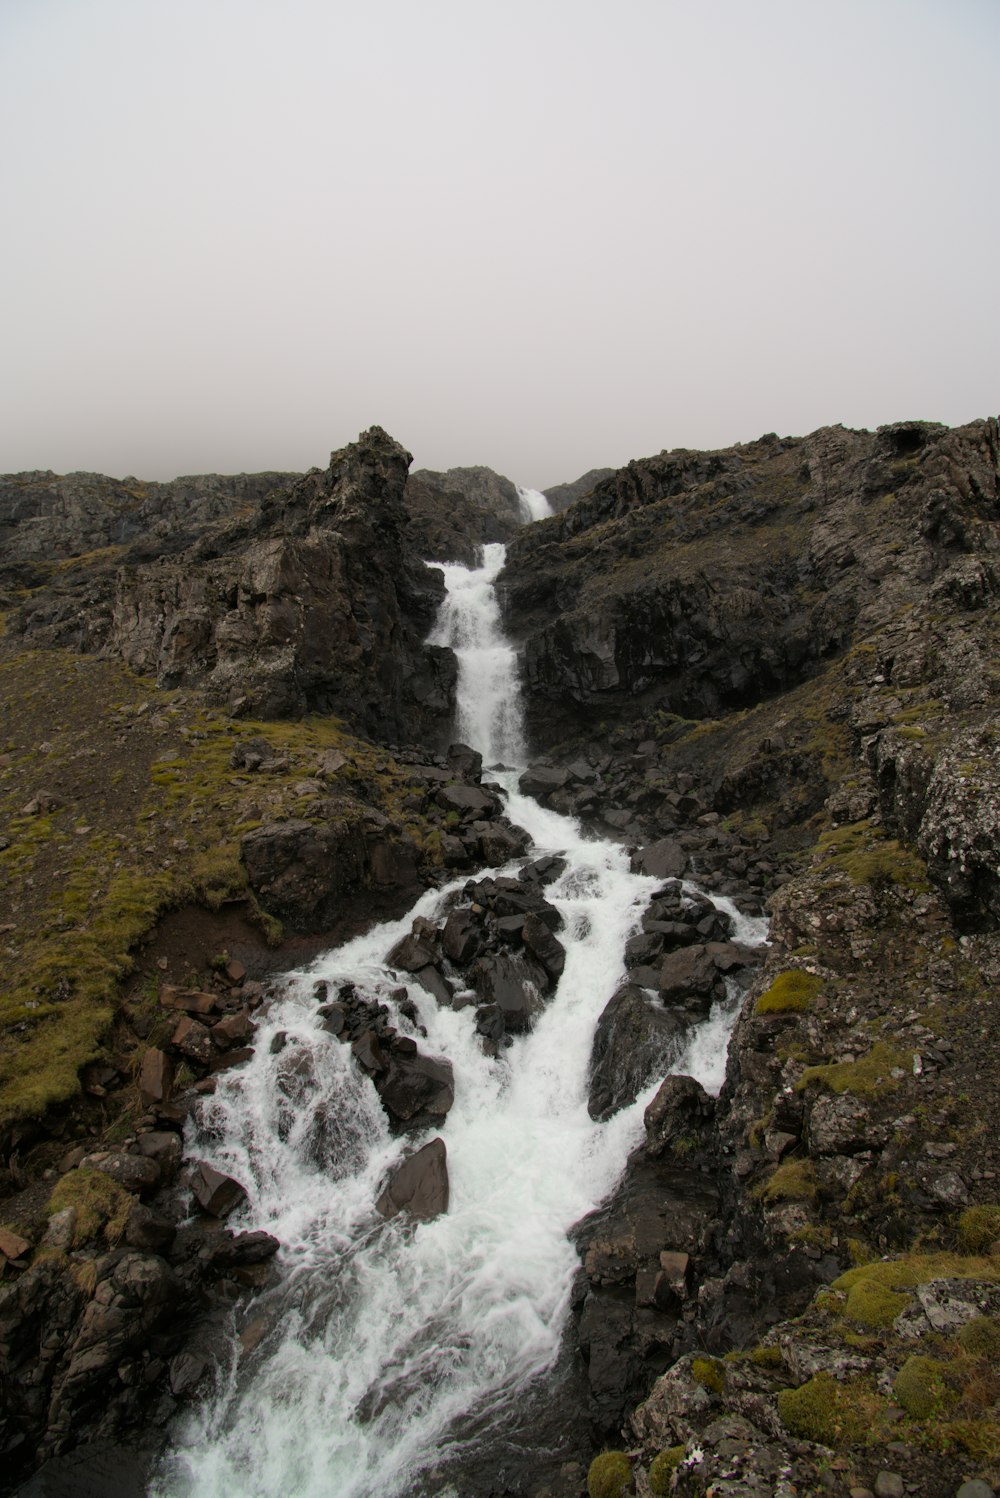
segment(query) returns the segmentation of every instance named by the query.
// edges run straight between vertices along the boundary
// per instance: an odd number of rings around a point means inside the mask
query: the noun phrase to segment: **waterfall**
[[[484,546],[481,566],[471,570],[459,564],[440,564],[445,579],[446,595],[429,643],[452,647],[458,660],[455,733],[458,739],[481,751],[486,766],[502,762],[517,764],[524,755],[523,726],[516,653],[504,638],[494,584],[504,562],[505,548],[501,543]]]
[[[153,1490],[158,1498],[395,1498],[414,1492],[420,1474],[508,1419],[512,1402],[555,1362],[566,1323],[576,1259],[567,1230],[610,1193],[642,1131],[642,1115],[656,1084],[605,1123],[591,1120],[587,1108],[589,1058],[595,1023],[623,975],[623,948],[659,881],[631,873],[621,846],[584,837],[579,825],[517,793],[515,770],[497,774],[509,795],[509,816],[531,833],[535,853],[561,853],[568,867],[545,893],[564,919],[565,973],[533,1029],[492,1060],[482,1053],[473,1008],[441,1008],[416,982],[405,986],[426,1035],[400,1010],[401,979],[383,965],[385,954],[417,916],[438,917],[465,881],[425,893],[405,919],[381,925],[287,977],[285,992],[258,1029],[254,1055],[243,1068],[219,1075],[217,1092],[203,1103],[190,1150],[247,1185],[248,1202],[234,1226],[265,1229],[280,1238],[279,1283],[251,1307],[261,1339],[245,1351],[235,1342],[231,1369],[212,1399],[187,1417]],[[448,592],[433,639],[454,645],[460,662],[458,732],[490,761],[518,762],[523,748],[515,657],[503,640],[492,584],[503,563],[503,547],[486,547],[482,568],[446,567]],[[372,1084],[359,1071],[349,1049],[323,1031],[312,994],[316,980],[344,984],[386,1005],[400,1034],[417,1036],[423,1053],[448,1058],[454,1066],[456,1101],[441,1127],[409,1141],[392,1136]],[[430,1222],[382,1221],[373,1207],[381,1185],[406,1148],[439,1134],[447,1143],[450,1209]],[[731,1014],[719,1013],[676,1066],[718,1086]]]
[[[532,523],[550,516],[554,513],[546,495],[540,491],[515,485],[521,509],[521,515],[523,523]]]

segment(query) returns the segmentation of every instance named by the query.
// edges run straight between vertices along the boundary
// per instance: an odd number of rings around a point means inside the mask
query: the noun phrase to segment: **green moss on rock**
[[[893,1389],[900,1406],[914,1419],[923,1421],[945,1413],[957,1403],[957,1395],[946,1383],[947,1365],[927,1356],[913,1354],[905,1362],[894,1380]]]
[[[816,975],[801,969],[790,969],[777,975],[769,987],[756,1001],[755,1014],[762,1016],[770,1014],[806,1011],[823,985],[823,980]]]
[[[55,1186],[46,1209],[50,1217],[67,1208],[73,1208],[74,1218],[72,1245],[77,1247],[96,1238],[100,1233],[109,1247],[115,1246],[122,1236],[135,1198],[108,1175],[101,1171],[79,1168],[66,1173]]]
[[[657,1498],[664,1498],[670,1492],[672,1476],[684,1456],[686,1448],[681,1444],[660,1452],[651,1463],[648,1473],[648,1480],[650,1491]]]
[[[816,1202],[818,1194],[814,1168],[810,1160],[795,1159],[783,1162],[766,1182],[756,1190],[763,1203],[771,1204],[786,1201],[797,1201]]]
[[[874,1432],[874,1425],[883,1403],[867,1382],[861,1380],[847,1384],[840,1384],[828,1373],[823,1370],[799,1388],[780,1391],[777,1398],[778,1410],[782,1422],[793,1436],[835,1448],[863,1444]]]
[[[632,1472],[631,1463],[625,1453],[618,1451],[604,1451],[594,1458],[589,1467],[587,1479],[588,1498],[621,1498],[632,1490]]]
[[[691,1373],[693,1380],[709,1392],[721,1395],[725,1387],[725,1366],[718,1360],[706,1357],[696,1357],[692,1360]]]
[[[909,1297],[889,1289],[871,1280],[863,1279],[849,1289],[845,1310],[848,1317],[856,1323],[869,1328],[889,1327],[909,1304]]]
[[[853,1062],[844,1062],[815,1065],[806,1068],[795,1086],[801,1091],[812,1085],[821,1086],[836,1094],[848,1092],[858,1095],[870,1095],[894,1084],[892,1070],[908,1070],[912,1065],[912,1053],[899,1051],[880,1041],[864,1056]]]

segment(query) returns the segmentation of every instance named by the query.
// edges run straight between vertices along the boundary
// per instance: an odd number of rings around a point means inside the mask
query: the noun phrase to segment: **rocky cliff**
[[[668,1079],[646,1115],[647,1135],[615,1197],[580,1233],[579,1340],[588,1362],[592,1420],[610,1443],[621,1429],[640,1492],[761,1494],[828,1491],[970,1498],[995,1491],[1000,1473],[995,1354],[1000,1303],[1000,1159],[990,1125],[1000,1071],[997,797],[1000,517],[997,422],[954,429],[905,423],[872,434],[835,429],[713,453],[670,453],[629,465],[568,511],[513,542],[506,585],[508,619],[522,637],[530,720],[549,754],[528,772],[538,794],[635,844],[643,868],[730,893],[745,910],[762,898],[772,918],[767,965],[748,987],[718,1102],[684,1079]],[[629,957],[633,979],[659,1000],[643,1009],[625,988],[609,1005],[594,1077],[619,1087],[712,978],[705,938],[685,931],[666,885]]]
[[[199,685],[237,716],[296,717],[307,711],[347,714],[360,729],[393,741],[435,736],[450,710],[454,666],[447,652],[423,647],[443,589],[440,575],[427,568],[409,544],[404,494],[410,454],[375,427],[357,442],[332,455],[328,469],[312,471],[282,490],[269,488],[257,502],[215,519],[212,505],[201,507],[194,541],[183,526],[171,528],[166,546],[146,535],[102,563],[72,565],[31,594],[8,622],[10,633],[37,644],[71,646],[118,656],[136,672],[152,675],[164,687]],[[116,519],[106,533],[123,534]]]

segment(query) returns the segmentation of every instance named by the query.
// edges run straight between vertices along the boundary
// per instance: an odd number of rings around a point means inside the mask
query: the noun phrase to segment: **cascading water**
[[[532,523],[551,516],[553,512],[547,496],[541,491],[516,486],[521,509],[522,519],[525,523]]]
[[[452,1060],[455,1102],[441,1128],[409,1142],[392,1136],[374,1088],[358,1070],[350,1052],[322,1029],[312,992],[315,982],[348,983],[387,1006],[401,1035],[419,1032],[399,1009],[400,978],[384,967],[384,955],[418,915],[434,917],[465,881],[425,894],[405,919],[380,926],[288,978],[287,994],[260,1025],[254,1055],[243,1069],[220,1076],[217,1093],[204,1103],[192,1151],[246,1184],[250,1197],[239,1226],[267,1229],[282,1241],[280,1285],[253,1306],[258,1329],[235,1345],[229,1377],[212,1402],[190,1420],[153,1491],[161,1498],[387,1498],[413,1492],[421,1474],[507,1418],[512,1401],[556,1361],[577,1260],[566,1231],[610,1192],[642,1130],[642,1111],[656,1085],[605,1123],[592,1122],[587,1110],[588,1068],[595,1023],[623,974],[623,949],[658,881],[631,873],[622,847],[584,838],[578,825],[516,792],[516,772],[506,772],[510,817],[530,833],[537,851],[562,853],[568,868],[545,892],[564,918],[565,974],[531,1033],[516,1038],[497,1060],[483,1055],[471,1008],[443,1009],[415,983],[408,990],[426,1034],[420,1050]],[[503,547],[487,547],[482,568],[445,567],[448,594],[434,638],[453,645],[459,658],[459,734],[493,761],[517,762],[523,753],[514,656],[502,639],[492,584],[503,563]],[[446,1141],[451,1198],[447,1213],[414,1227],[403,1216],[384,1223],[373,1207],[381,1186],[406,1149],[436,1133]],[[718,1087],[731,1015],[716,1014],[675,1067]],[[743,922],[742,938],[760,940],[764,932]]]
[[[447,592],[429,643],[453,648],[458,661],[455,728],[458,739],[479,750],[487,767],[499,762],[517,764],[523,756],[523,725],[515,650],[503,637],[494,584],[504,564],[505,546],[496,543],[484,546],[482,566],[471,570],[459,564],[442,564]]]

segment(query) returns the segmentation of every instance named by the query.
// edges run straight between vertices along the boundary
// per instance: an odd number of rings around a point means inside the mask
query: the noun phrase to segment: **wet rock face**
[[[444,1141],[437,1137],[409,1156],[394,1170],[386,1187],[376,1203],[376,1208],[383,1217],[390,1219],[403,1211],[417,1221],[428,1221],[448,1210],[449,1186],[447,1170],[447,1153]]]

